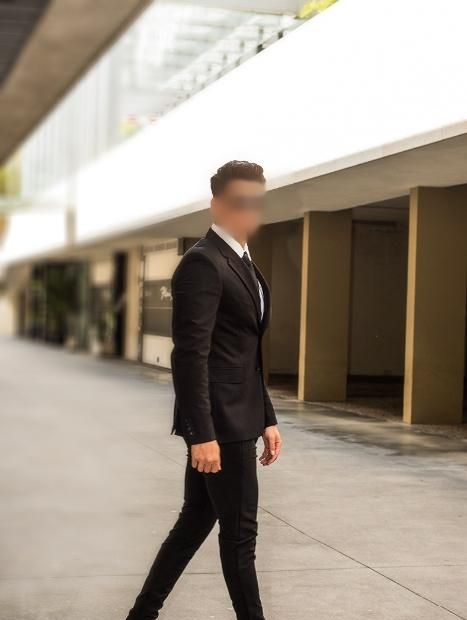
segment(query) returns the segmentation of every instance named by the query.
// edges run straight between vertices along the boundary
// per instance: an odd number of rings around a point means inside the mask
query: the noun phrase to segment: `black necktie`
[[[246,264],[251,275],[254,283],[257,289],[260,300],[261,301],[260,285],[257,277],[256,274],[253,264],[246,251],[245,251],[242,257],[243,262]],[[261,321],[262,319],[262,312],[261,314]]]
[[[256,275],[256,273],[254,269],[253,264],[248,255],[246,251],[245,251],[242,257],[242,259],[247,266],[254,281],[256,286],[258,286],[258,281]]]

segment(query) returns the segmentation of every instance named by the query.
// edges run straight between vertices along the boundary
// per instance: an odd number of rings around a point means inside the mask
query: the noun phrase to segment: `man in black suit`
[[[254,562],[257,530],[258,489],[256,465],[256,441],[263,437],[264,449],[259,459],[263,466],[272,464],[279,456],[281,440],[273,407],[264,383],[261,344],[270,316],[270,291],[265,279],[251,260],[246,240],[259,228],[265,195],[265,180],[260,165],[242,161],[232,161],[219,168],[211,180],[212,198],[211,207],[214,223],[206,235],[185,254],[175,272],[172,282],[173,308],[173,338],[172,369],[176,397],[173,432],[184,437],[188,447],[184,502],[178,519],[161,548],[127,620],[149,620],[157,617],[165,599],[188,563],[218,520],[220,553],[223,573],[238,620],[264,620]]]

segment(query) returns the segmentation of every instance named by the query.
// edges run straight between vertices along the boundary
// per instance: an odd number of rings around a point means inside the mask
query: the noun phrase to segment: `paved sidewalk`
[[[109,362],[25,342],[0,340],[0,574],[0,620],[123,620],[157,548],[176,517],[181,501],[184,452],[181,439],[169,436],[172,400],[171,375],[120,362]],[[260,528],[258,566],[267,620],[447,620],[467,617],[467,442],[424,434],[395,423],[280,399],[278,405],[285,444],[282,460],[271,468],[261,469]],[[220,570],[216,534],[212,534],[177,586],[161,616],[161,620],[234,620]]]

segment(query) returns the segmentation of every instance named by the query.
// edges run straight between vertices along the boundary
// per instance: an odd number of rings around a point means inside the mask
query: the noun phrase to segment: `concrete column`
[[[16,334],[17,328],[16,330],[17,305],[14,293],[0,293],[0,336],[12,336]]]
[[[346,396],[348,357],[348,342],[350,295],[352,218],[350,210],[335,212],[310,212],[305,214],[303,232],[299,366],[298,399],[318,401],[344,400]]]
[[[139,330],[140,280],[141,250],[138,246],[128,251],[127,268],[126,297],[125,344],[125,350],[124,355],[125,359],[131,360],[135,361],[139,359]]]
[[[3,239],[4,236],[7,230],[7,219],[5,215],[1,214],[0,215],[0,244],[2,243]]]
[[[417,188],[411,191],[410,204],[408,274],[404,400],[404,421],[408,423],[449,424],[460,423],[462,418],[465,342],[467,236],[467,185],[448,188]]]
[[[262,227],[250,243],[253,259],[261,271],[268,283],[272,291],[272,261],[274,238],[274,225],[267,225]],[[263,357],[263,372],[266,384],[269,380],[270,360],[270,347],[271,329],[269,328],[265,333],[263,337],[263,345],[262,349]]]

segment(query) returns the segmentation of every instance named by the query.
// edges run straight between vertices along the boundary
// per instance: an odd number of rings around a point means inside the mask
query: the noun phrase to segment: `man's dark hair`
[[[233,180],[243,180],[254,181],[265,184],[266,180],[264,174],[263,168],[258,164],[246,161],[233,160],[228,162],[219,168],[215,174],[211,178],[210,183],[213,196],[218,195],[223,192],[227,184]]]

